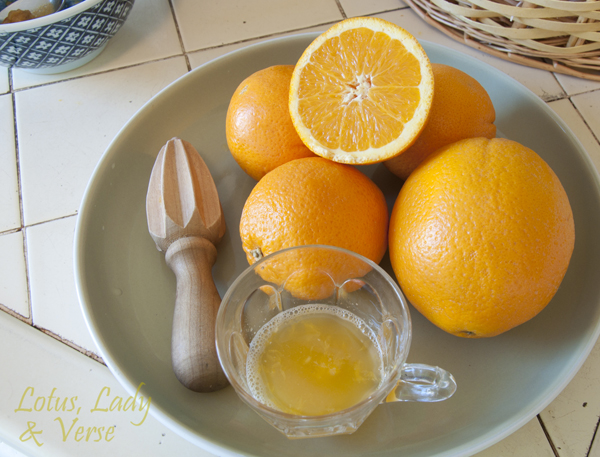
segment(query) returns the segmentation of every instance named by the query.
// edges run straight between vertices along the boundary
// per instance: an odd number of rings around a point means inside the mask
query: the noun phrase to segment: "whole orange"
[[[533,318],[547,305],[556,292],[567,270],[574,246],[575,233],[572,211],[565,191],[556,175],[543,159],[532,150],[516,142],[504,139],[464,139],[439,150],[424,161],[409,177],[402,187],[391,214],[389,240],[390,256],[394,272],[407,298],[423,315],[440,328],[457,336],[474,338],[498,335]]]
[[[495,117],[495,110],[488,93],[480,83],[468,74],[454,67],[433,62],[434,90],[433,101],[428,121],[423,130],[412,146],[401,154],[383,163],[393,173],[405,180],[414,169],[428,156],[439,148],[463,139],[477,137],[494,138],[496,134]]]
[[[247,77],[238,87],[231,98],[226,117],[226,137],[228,146],[233,157],[243,170],[254,179],[259,180],[268,172],[280,165],[291,160],[315,155],[304,144],[299,137],[292,123],[288,108],[289,88],[294,65],[278,65],[266,68]]]
[[[240,234],[244,251],[250,264],[262,257],[288,247],[317,244],[341,247],[358,253],[377,263],[381,260],[387,248],[388,210],[383,193],[368,177],[354,167],[315,157],[294,160],[280,166],[263,177],[253,189],[246,202],[241,215]],[[303,260],[301,265],[293,260],[287,260],[285,265],[267,265],[273,272],[266,272],[264,278],[280,284],[291,276],[295,277],[288,282],[288,290],[293,289],[294,295],[306,298],[324,298],[331,292],[330,276],[336,282],[349,274],[361,275],[352,263],[325,256],[321,253]]]

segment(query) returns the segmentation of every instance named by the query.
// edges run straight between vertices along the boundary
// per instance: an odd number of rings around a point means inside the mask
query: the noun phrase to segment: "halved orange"
[[[341,21],[316,38],[307,48],[297,63],[291,79],[289,107],[292,120],[301,139],[315,154],[337,162],[352,164],[366,164],[380,162],[399,155],[414,142],[426,123],[433,99],[433,75],[430,62],[425,52],[414,36],[395,24],[376,18],[357,17]]]

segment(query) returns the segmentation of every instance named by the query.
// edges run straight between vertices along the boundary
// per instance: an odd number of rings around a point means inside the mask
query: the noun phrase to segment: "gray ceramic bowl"
[[[600,179],[592,161],[573,133],[547,104],[504,73],[472,57],[433,43],[421,42],[431,61],[458,67],[480,82],[493,100],[499,133],[538,152],[557,174],[569,197],[576,225],[575,248],[567,274],[549,305],[535,318],[497,337],[477,340],[458,338],[440,330],[416,311],[411,313],[413,335],[408,361],[442,366],[454,375],[459,387],[453,397],[440,403],[390,403],[377,407],[356,432],[347,436],[289,440],[248,408],[230,387],[204,395],[193,392],[180,385],[171,368],[170,342],[176,289],[175,278],[149,234],[144,205],[151,171],[160,147],[176,135],[196,146],[214,178],[228,229],[218,246],[218,258],[212,271],[221,297],[248,265],[239,234],[240,217],[245,201],[256,182],[241,170],[226,147],[225,120],[229,101],[239,83],[252,73],[272,65],[295,64],[304,50],[318,35],[314,33],[274,39],[237,50],[190,71],[154,97],[122,129],[102,157],[87,188],[78,215],[74,246],[74,271],[78,295],[85,320],[105,363],[131,396],[144,381],[140,394],[153,399],[150,414],[184,438],[218,456],[293,457],[321,456],[334,457],[462,457],[479,452],[528,423],[560,393],[586,360],[600,333],[600,242]],[[360,168],[382,189],[391,209],[402,184],[381,163]],[[388,256],[379,264],[393,276]]]
[[[117,32],[125,21],[135,0],[85,0],[52,14],[27,21],[9,24],[0,24],[0,65],[41,73],[58,73],[71,70],[85,64],[97,56],[103,50],[107,43]]]

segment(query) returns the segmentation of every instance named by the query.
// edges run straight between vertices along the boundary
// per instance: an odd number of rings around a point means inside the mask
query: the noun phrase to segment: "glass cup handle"
[[[450,398],[456,391],[456,383],[453,376],[447,371],[441,368],[422,364],[405,364],[401,372],[401,377],[396,386],[386,397],[385,402],[402,401],[435,402],[444,400]]]

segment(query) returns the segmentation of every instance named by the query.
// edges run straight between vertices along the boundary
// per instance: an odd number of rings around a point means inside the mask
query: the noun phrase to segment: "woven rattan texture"
[[[451,37],[470,46],[504,59],[533,67],[593,80],[600,80],[600,1],[540,0],[522,1],[504,0],[404,0],[408,5],[427,22]]]

